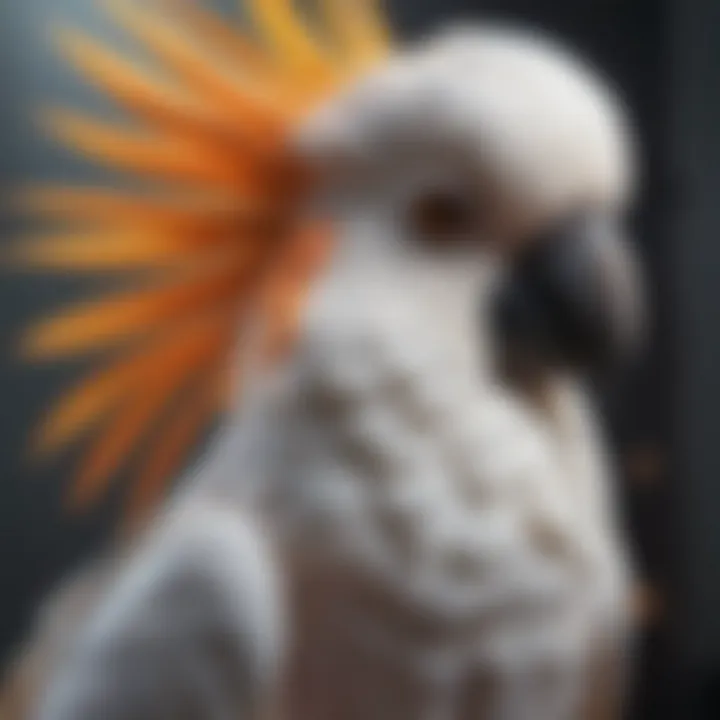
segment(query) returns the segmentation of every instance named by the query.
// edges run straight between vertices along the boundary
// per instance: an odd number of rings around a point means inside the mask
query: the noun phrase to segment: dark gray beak
[[[505,363],[551,366],[591,372],[602,371],[630,359],[641,345],[644,328],[644,295],[637,263],[615,224],[600,216],[585,216],[567,222],[530,242],[516,260],[498,294],[495,314],[496,328]]]

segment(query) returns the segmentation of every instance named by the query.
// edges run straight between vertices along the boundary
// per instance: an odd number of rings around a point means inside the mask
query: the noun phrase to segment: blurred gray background
[[[720,212],[720,1],[708,0],[393,0],[388,3],[397,28],[405,38],[418,36],[441,21],[490,15],[538,23],[578,47],[615,80],[640,126],[644,146],[646,187],[636,222],[638,238],[649,272],[657,319],[652,347],[631,380],[606,397],[609,430],[625,475],[623,489],[627,521],[635,541],[642,571],[662,599],[665,611],[642,640],[643,663],[630,716],[636,720],[674,718],[720,718],[720,424],[714,418],[720,403],[720,321],[720,243],[716,233]],[[12,340],[27,320],[84,291],[72,280],[3,276],[0,288],[0,486],[0,649],[4,658],[22,636],[39,601],[66,571],[100,546],[114,523],[113,498],[91,518],[72,518],[62,515],[60,497],[73,458],[47,468],[32,467],[25,453],[28,429],[56,390],[78,374],[78,365],[48,368],[20,366],[11,355]],[[15,185],[33,179],[97,177],[96,172],[44,140],[30,119],[41,98],[92,106],[102,102],[59,63],[48,39],[48,25],[58,20],[113,34],[91,0],[0,0],[0,181],[3,200]],[[22,228],[9,213],[1,212],[0,236],[5,243]],[[214,5],[229,10],[235,0],[215,1]]]

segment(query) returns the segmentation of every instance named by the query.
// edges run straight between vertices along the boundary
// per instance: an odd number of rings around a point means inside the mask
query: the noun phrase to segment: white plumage
[[[509,250],[540,229],[588,207],[620,214],[633,185],[626,126],[609,92],[576,61],[538,37],[493,27],[450,34],[404,55],[313,116],[297,138],[302,151],[328,173],[328,185],[316,202],[334,215],[340,237],[337,256],[311,298],[295,352],[283,367],[260,383],[156,525],[121,564],[94,611],[79,628],[72,651],[49,673],[38,717],[44,720],[264,717],[269,707],[287,720],[470,720],[566,720],[616,716],[627,649],[627,563],[617,529],[603,447],[581,378],[559,371],[545,376],[541,403],[505,382],[494,369],[495,337],[490,326],[490,296],[507,269]],[[484,210],[473,230],[481,242],[426,247],[411,216],[417,198],[452,187]]]

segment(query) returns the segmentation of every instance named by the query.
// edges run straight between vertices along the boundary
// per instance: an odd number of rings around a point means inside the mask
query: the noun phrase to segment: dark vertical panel
[[[718,320],[720,249],[718,241],[720,182],[720,96],[717,89],[720,78],[720,4],[711,0],[693,0],[673,3],[672,27],[673,37],[672,111],[673,161],[682,198],[674,228],[675,239],[673,265],[677,272],[676,304],[682,357],[677,424],[682,455],[683,515],[685,544],[682,555],[685,584],[689,590],[683,609],[684,620],[683,647],[688,669],[686,688],[696,700],[691,713],[699,719],[720,717],[720,525],[720,432],[716,418],[720,397],[720,324]]]

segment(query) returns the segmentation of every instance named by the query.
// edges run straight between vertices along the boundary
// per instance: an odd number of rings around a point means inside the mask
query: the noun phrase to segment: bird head
[[[442,326],[456,335],[448,340],[466,357],[474,345],[479,365],[491,363],[507,379],[533,382],[548,375],[593,373],[629,356],[641,332],[642,301],[637,266],[625,236],[626,215],[635,187],[634,148],[631,128],[611,87],[568,49],[532,31],[490,24],[452,29],[401,53],[311,115],[298,132],[296,146],[320,178],[318,205],[330,211],[337,230],[339,263],[361,272],[380,297],[386,287],[413,300],[431,325]]]

